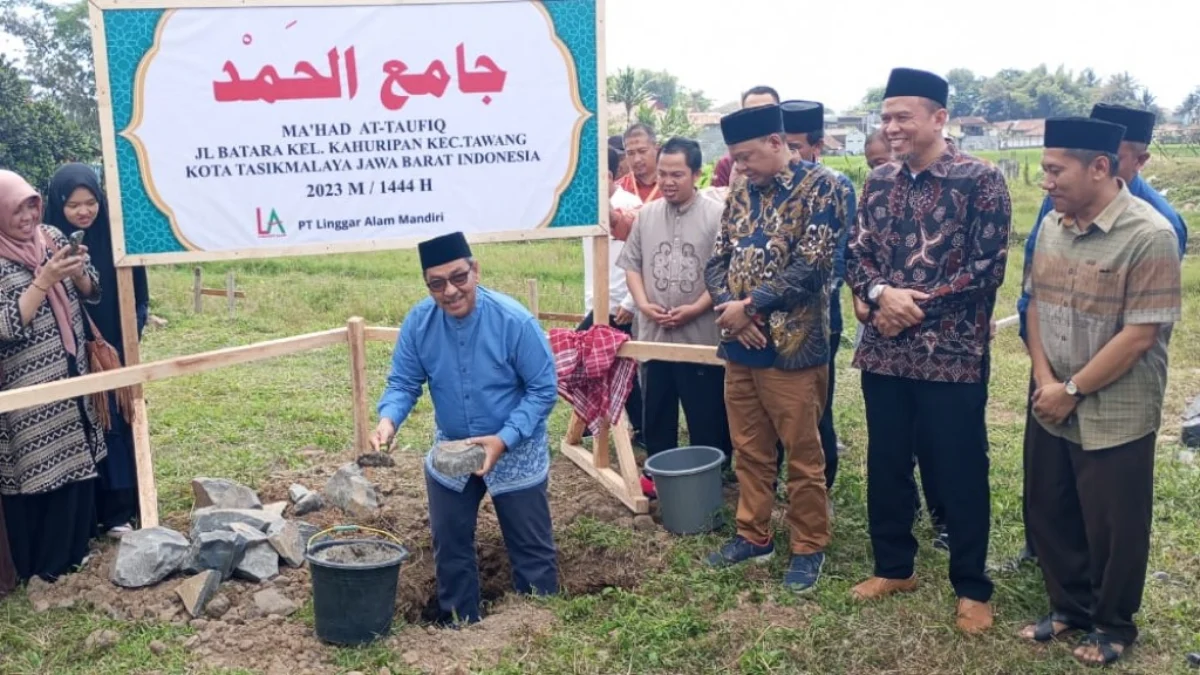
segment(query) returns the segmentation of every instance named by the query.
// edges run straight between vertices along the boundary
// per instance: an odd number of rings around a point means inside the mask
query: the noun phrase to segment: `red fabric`
[[[560,328],[550,329],[549,340],[555,358],[559,392],[572,406],[594,435],[599,432],[601,418],[606,416],[609,421],[617,420],[633,387],[636,365],[634,359],[617,357],[618,348],[631,338],[619,330],[606,325],[596,325],[584,331]]]
[[[710,185],[712,187],[728,187],[730,179],[733,161],[731,156],[726,154],[716,163]]]

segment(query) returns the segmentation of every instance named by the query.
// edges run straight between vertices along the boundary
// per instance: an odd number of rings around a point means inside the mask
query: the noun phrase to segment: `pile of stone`
[[[194,502],[189,537],[165,527],[146,528],[127,534],[121,540],[110,577],[114,584],[127,588],[139,588],[159,583],[176,573],[190,575],[175,589],[187,612],[194,618],[200,616],[222,582],[235,578],[259,584],[278,576],[281,562],[292,567],[304,566],[307,542],[318,532],[316,527],[302,521],[285,518],[285,513],[296,518],[324,508],[326,500],[352,517],[363,518],[373,515],[379,507],[375,490],[357,464],[346,464],[327,483],[324,496],[295,483],[289,490],[290,501],[263,505],[254,490],[232,481],[215,478],[198,478],[193,481]]]

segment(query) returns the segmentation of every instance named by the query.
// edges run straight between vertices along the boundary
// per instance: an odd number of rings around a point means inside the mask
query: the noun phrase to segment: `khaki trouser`
[[[830,541],[824,456],[818,429],[826,398],[829,366],[825,365],[795,371],[755,368],[726,363],[725,396],[740,492],[736,519],[738,534],[759,545],[771,538],[770,520],[774,502],[773,485],[777,476],[776,443],[782,441],[786,453],[788,504],[787,517],[793,554],[805,554],[823,551]]]

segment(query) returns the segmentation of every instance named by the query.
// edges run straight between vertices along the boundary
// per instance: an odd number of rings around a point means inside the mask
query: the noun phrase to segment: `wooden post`
[[[202,268],[199,266],[195,266],[193,272],[193,304],[195,313],[202,313],[203,309],[203,295]]]
[[[527,279],[528,299],[528,306],[529,310],[536,320],[540,320],[540,314],[538,288],[538,282],[536,278]]]
[[[226,276],[226,292],[229,316],[231,319],[235,317],[236,307],[236,289],[234,271],[228,270]]]
[[[347,339],[349,347],[352,391],[352,400],[354,427],[354,448],[357,453],[364,453],[370,451],[370,436],[371,432],[367,398],[366,345],[365,320],[360,317],[351,317],[347,323]]]
[[[132,424],[140,517],[140,526],[144,528],[157,527],[159,520],[156,484],[153,469],[147,413],[142,385],[133,385],[134,408]],[[118,285],[117,291],[125,361],[126,367],[140,363],[140,344],[138,338],[133,272],[131,268],[125,267],[117,269]],[[194,273],[198,284],[200,277],[200,267]]]
[[[593,325],[609,325],[609,248],[608,235],[595,237],[592,239],[593,253]]]

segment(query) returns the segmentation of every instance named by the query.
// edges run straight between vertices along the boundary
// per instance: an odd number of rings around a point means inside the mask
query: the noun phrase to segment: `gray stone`
[[[298,521],[290,521],[298,528],[300,535],[306,546],[310,539],[319,533],[322,529],[308,522],[296,520]]]
[[[1170,581],[1170,575],[1165,572],[1159,571],[1152,574],[1152,578],[1156,581],[1164,583]]]
[[[657,529],[657,525],[653,519],[653,518],[647,515],[639,515],[634,517],[633,522],[633,528],[638,531],[652,531]]]
[[[112,630],[95,630],[85,639],[85,649],[90,652],[96,652],[105,651],[115,646],[120,641],[120,635],[116,632]]]
[[[1184,445],[1188,447],[1195,448],[1200,447],[1200,419],[1194,419],[1183,422],[1181,432],[1181,440]]]
[[[283,519],[279,516],[261,509],[224,509],[213,507],[206,507],[194,511],[191,516],[193,538],[201,532],[228,530],[232,523],[238,522],[245,523],[263,532],[272,523]]]
[[[259,542],[248,544],[242,560],[235,570],[234,575],[239,578],[258,583],[271,579],[279,574],[279,555],[266,539]]]
[[[256,592],[253,597],[255,605],[264,615],[270,615],[289,616],[299,609],[298,605],[280,593],[277,589],[271,588]]]
[[[288,492],[290,501],[294,504],[299,502],[307,495],[311,493],[309,489],[300,484],[294,483],[289,488]]]
[[[374,486],[363,476],[361,468],[357,464],[349,463],[342,466],[328,482],[325,490],[331,503],[353,517],[362,518],[373,516],[379,509],[378,500]]]
[[[263,510],[283,518],[284,513],[289,505],[287,501],[281,501],[279,502],[274,502],[263,506]]]
[[[356,461],[359,466],[364,468],[371,467],[395,467],[395,461],[390,455],[379,452],[371,452],[359,456]]]
[[[468,443],[464,441],[445,441],[434,445],[430,459],[434,469],[446,476],[453,477],[465,476],[481,469],[484,465],[486,458],[486,453],[481,445]]]
[[[246,541],[234,532],[228,531],[203,532],[193,539],[188,555],[182,567],[182,571],[189,574],[198,574],[206,570],[216,570],[222,580],[228,580],[243,555]]]
[[[268,535],[263,531],[245,523],[236,522],[230,524],[229,530],[239,536],[244,540],[246,546],[263,541],[268,540]],[[278,523],[271,523],[268,528],[275,526]],[[282,520],[277,522],[281,524]]]
[[[199,617],[216,593],[222,580],[221,575],[214,570],[207,570],[181,582],[175,591],[182,601],[185,611],[193,618]]]
[[[159,640],[153,640],[148,644],[148,648],[151,653],[156,656],[161,656],[167,652],[167,645]]]
[[[120,586],[131,588],[148,586],[159,582],[178,569],[186,559],[189,548],[188,540],[178,532],[162,527],[141,529],[127,534],[121,538],[110,581]]]
[[[224,595],[216,595],[208,604],[205,610],[205,615],[213,619],[219,619],[225,615],[231,608],[231,601]]]
[[[305,559],[305,542],[297,525],[289,521],[285,521],[283,525],[272,529],[269,534],[269,542],[286,564],[295,568],[301,567]]]
[[[1200,668],[1200,652],[1188,653],[1186,658],[1189,665],[1193,668]]]
[[[226,479],[201,477],[193,480],[192,485],[194,496],[194,508],[198,509],[208,507],[213,507],[229,509],[258,509],[262,507],[259,497],[254,491],[240,484]]]
[[[324,508],[324,501],[320,493],[313,492],[309,492],[304,496],[294,505],[292,513],[295,516],[302,516],[319,510]]]

